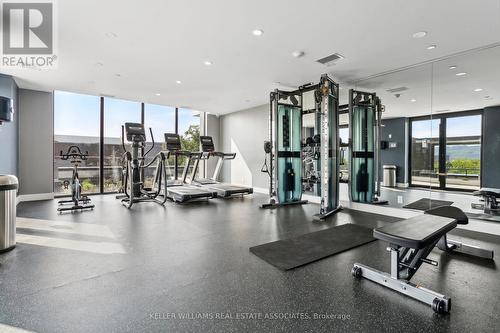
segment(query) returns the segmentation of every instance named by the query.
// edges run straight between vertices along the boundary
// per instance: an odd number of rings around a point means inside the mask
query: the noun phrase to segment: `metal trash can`
[[[16,246],[16,212],[17,208],[16,203],[16,198],[18,187],[18,180],[15,176],[9,175],[0,175],[0,253],[11,250]]]
[[[383,186],[388,187],[396,187],[396,171],[397,167],[394,165],[383,165]]]

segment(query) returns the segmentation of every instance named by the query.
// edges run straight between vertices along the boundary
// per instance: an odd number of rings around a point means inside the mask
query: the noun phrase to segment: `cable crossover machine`
[[[318,84],[306,84],[293,91],[276,90],[270,93],[269,141],[264,142],[266,157],[262,170],[269,175],[269,202],[260,207],[265,208],[275,208],[280,206],[304,204],[308,201],[302,199],[304,181],[317,183],[320,196],[320,212],[315,215],[315,219],[323,219],[341,209],[339,201],[339,85],[325,74],[322,75]],[[303,179],[303,147],[313,145],[317,148],[315,155],[318,160],[315,180]],[[305,145],[302,141],[302,116],[311,113],[315,114],[316,127],[319,132],[312,141]],[[304,94],[313,92],[314,104],[313,109],[304,109]]]

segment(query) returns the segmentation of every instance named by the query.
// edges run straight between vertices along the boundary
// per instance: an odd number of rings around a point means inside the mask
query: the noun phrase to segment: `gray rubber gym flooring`
[[[19,204],[18,240],[23,240],[14,251],[0,256],[0,323],[38,332],[257,332],[280,331],[306,332],[361,331],[367,332],[386,331],[432,332],[453,331],[472,332],[497,331],[500,326],[500,275],[495,263],[434,251],[429,258],[440,261],[439,268],[424,264],[412,281],[452,297],[452,314],[445,316],[434,314],[430,307],[365,280],[354,279],[350,273],[353,262],[359,262],[385,271],[389,271],[389,259],[384,242],[377,241],[290,271],[281,271],[250,253],[249,247],[347,223],[375,227],[398,219],[361,212],[343,211],[326,222],[311,222],[317,206],[313,204],[272,210],[262,210],[257,207],[267,199],[263,194],[247,198],[181,206],[170,203],[164,208],[153,203],[137,204],[129,211],[111,196],[94,196],[95,211],[71,214],[57,215],[55,200]],[[456,234],[471,243],[493,248],[500,256],[500,237],[459,230]]]

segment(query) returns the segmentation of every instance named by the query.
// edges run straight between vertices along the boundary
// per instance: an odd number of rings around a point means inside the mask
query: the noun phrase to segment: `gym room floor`
[[[134,332],[179,331],[215,332],[228,331],[250,332],[275,331],[318,332],[347,331],[396,331],[429,332],[456,331],[495,332],[500,326],[500,285],[498,268],[491,262],[456,254],[452,255],[433,250],[429,258],[440,261],[439,267],[424,265],[412,280],[451,297],[453,304],[451,313],[443,317],[434,313],[428,306],[368,281],[353,278],[350,271],[354,262],[362,263],[385,271],[389,271],[389,256],[384,242],[376,241],[290,271],[281,271],[249,253],[249,247],[347,223],[353,223],[373,227],[397,221],[398,218],[345,209],[325,222],[312,222],[311,217],[319,207],[314,204],[271,210],[257,209],[258,205],[268,200],[265,195],[255,194],[244,199],[214,200],[208,203],[179,205],[169,203],[164,207],[151,203],[136,204],[128,211],[111,195],[93,197],[96,207],[94,211],[60,215],[56,213],[56,201],[25,202],[18,206],[18,244],[16,249],[0,257],[2,276],[0,287],[0,323],[38,332]],[[452,235],[500,253],[500,237],[456,228]],[[236,319],[237,313],[274,313],[336,315],[338,319]],[[193,316],[205,313],[231,315],[234,319],[180,319],[181,314]]]
[[[471,203],[480,203],[479,197],[473,196],[471,192],[451,192],[425,188],[409,187],[404,188],[402,187],[392,188],[381,186],[381,199],[388,201],[388,206],[390,207],[401,208],[406,205],[423,198],[429,198],[435,200],[444,200],[453,202],[453,205],[468,213],[482,213],[481,210],[474,209],[471,207]],[[347,183],[340,183],[340,200],[349,201],[349,191]]]

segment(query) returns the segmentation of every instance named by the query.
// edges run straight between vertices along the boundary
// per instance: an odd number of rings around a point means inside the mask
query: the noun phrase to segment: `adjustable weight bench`
[[[391,254],[391,274],[385,273],[356,262],[351,270],[354,277],[363,277],[430,305],[435,312],[446,313],[451,310],[451,298],[410,282],[410,280],[420,267],[422,263],[426,263],[437,266],[438,262],[426,258],[435,247],[448,252],[458,252],[489,259],[493,259],[493,251],[483,249],[447,239],[447,233],[453,229],[459,224],[468,224],[468,217],[458,208],[450,206],[439,207],[426,211],[424,215],[415,217],[379,228],[374,229],[373,234],[375,238],[386,241],[390,244],[387,249]]]
[[[492,188],[481,188],[480,190],[472,192],[474,196],[482,197],[483,204],[472,203],[471,206],[474,209],[479,209],[483,210],[485,214],[489,214],[496,213],[500,212],[500,207],[498,204],[497,199],[500,198],[500,189]]]

